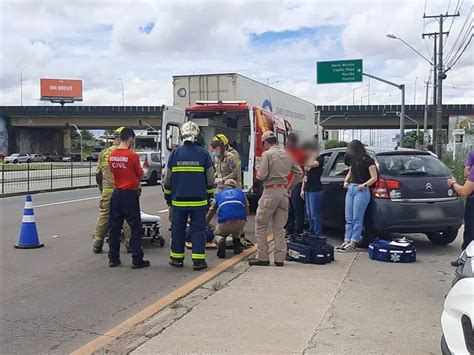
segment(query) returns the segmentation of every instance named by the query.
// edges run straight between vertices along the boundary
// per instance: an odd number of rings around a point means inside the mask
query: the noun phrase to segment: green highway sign
[[[362,76],[363,70],[363,63],[362,59],[356,59],[352,60],[348,60],[326,61],[317,62],[317,77],[316,84],[322,84],[354,82],[362,82],[363,78]]]

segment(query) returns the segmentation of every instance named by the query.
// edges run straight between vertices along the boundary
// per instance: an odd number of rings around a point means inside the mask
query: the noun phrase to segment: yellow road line
[[[188,294],[217,276],[221,273],[244,259],[256,251],[256,245],[251,248],[244,250],[242,254],[236,255],[222,262],[208,271],[180,287],[134,315],[90,342],[72,352],[71,355],[80,355],[91,354],[101,348],[128,331],[138,324],[144,321],[160,311],[172,303]],[[268,236],[269,241],[273,240],[272,236]]]

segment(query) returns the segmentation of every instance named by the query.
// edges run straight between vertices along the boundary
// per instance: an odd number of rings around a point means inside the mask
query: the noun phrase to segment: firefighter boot
[[[242,246],[240,238],[233,238],[233,250],[235,255],[242,253]]]
[[[207,268],[208,265],[207,264],[205,260],[200,260],[196,261],[193,261],[193,269],[197,271],[197,270],[201,270]]]
[[[176,267],[183,267],[184,265],[183,259],[179,259],[171,257],[169,261],[169,265]]]

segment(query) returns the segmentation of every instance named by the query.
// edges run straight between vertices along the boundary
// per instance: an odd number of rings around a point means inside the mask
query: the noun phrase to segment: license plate
[[[438,219],[443,217],[443,213],[441,209],[438,207],[433,207],[427,207],[419,210],[418,212],[418,216],[420,219],[429,220],[433,220]]]

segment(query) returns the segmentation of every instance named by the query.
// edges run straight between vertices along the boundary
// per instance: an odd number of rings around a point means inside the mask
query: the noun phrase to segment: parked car
[[[462,253],[459,259],[459,265],[456,269],[452,287],[446,297],[444,303],[443,311],[441,317],[441,323],[443,335],[441,341],[441,349],[443,355],[459,354],[473,354],[474,352],[474,289],[474,242],[471,242],[468,246]]]
[[[15,163],[13,164],[20,163],[31,163],[32,161],[32,159],[30,155],[29,154],[15,153],[5,157],[4,160],[5,163]]]
[[[46,163],[47,162],[58,162],[62,161],[62,157],[57,154],[53,153],[45,153],[44,155]]]
[[[365,216],[364,232],[369,240],[377,236],[396,232],[401,233],[424,233],[434,244],[443,245],[448,244],[454,241],[463,222],[463,202],[453,189],[447,187],[446,179],[452,176],[452,172],[438,159],[427,152],[414,150],[402,149],[397,150],[377,148],[367,148],[367,152],[375,161],[378,172],[378,180],[371,190],[372,198]],[[324,159],[325,165],[321,181],[325,191],[323,203],[323,223],[328,226],[339,227],[345,227],[345,214],[344,209],[346,192],[343,188],[343,182],[349,168],[345,163],[345,148],[336,148],[324,151],[320,154]]]
[[[145,181],[150,185],[156,185],[161,174],[161,160],[159,152],[155,152],[149,151],[151,152],[137,152],[138,156],[139,156],[141,165],[144,172],[144,176],[141,181]]]
[[[81,155],[79,154],[70,154],[72,155],[67,155],[62,158],[62,161],[65,162],[80,162],[81,160]]]
[[[44,162],[45,160],[45,156],[44,156],[40,154],[30,154],[30,155],[32,162]]]

